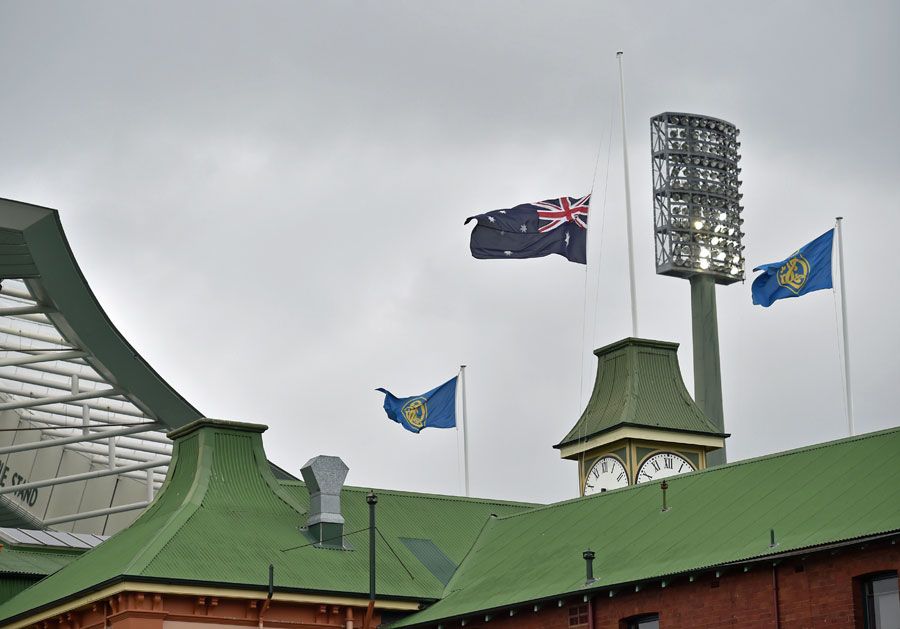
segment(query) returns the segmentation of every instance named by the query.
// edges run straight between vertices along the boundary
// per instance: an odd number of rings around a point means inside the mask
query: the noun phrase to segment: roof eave
[[[4,627],[19,621],[27,620],[27,624],[31,624],[33,617],[43,614],[48,617],[64,611],[67,603],[81,599],[121,583],[151,585],[159,585],[208,588],[212,592],[233,591],[247,591],[258,592],[260,597],[266,597],[268,586],[257,583],[251,584],[229,583],[214,581],[205,581],[142,576],[118,575],[51,602],[0,620]],[[310,588],[294,588],[278,586],[273,589],[275,593],[351,598],[363,600],[368,598],[368,592],[333,591]],[[378,600],[396,602],[405,602],[418,605],[434,603],[441,599],[433,597],[418,597],[378,594]],[[49,615],[43,613],[53,610]],[[33,622],[40,622],[39,618]]]
[[[47,315],[65,337],[70,336],[89,351],[88,362],[102,374],[123,387],[127,396],[141,409],[171,429],[202,417],[201,413],[162,378],[116,328],[96,298],[79,266],[66,236],[57,210],[0,197],[1,215],[0,230],[21,234],[34,268],[33,272],[23,273],[18,267],[0,268],[0,279],[23,279],[37,296],[55,307],[59,312]]]
[[[888,532],[789,550],[781,553],[764,554],[745,559],[719,563],[688,570],[658,575],[643,579],[598,585],[594,585],[577,590],[564,591],[506,605],[474,610],[469,612],[430,619],[423,622],[399,625],[404,628],[421,627],[464,619],[475,615],[490,614],[508,610],[512,608],[529,606],[576,595],[593,596],[600,592],[641,585],[719,570],[725,568],[754,565],[764,562],[775,562],[788,558],[841,549],[858,544],[864,544],[900,535],[900,528]]]
[[[586,442],[596,437],[623,427],[643,428],[671,432],[723,438],[731,437],[730,433],[722,433],[707,431],[665,427],[645,423],[633,422],[620,422],[587,435],[561,442],[552,446],[555,449],[560,449],[569,445]]]

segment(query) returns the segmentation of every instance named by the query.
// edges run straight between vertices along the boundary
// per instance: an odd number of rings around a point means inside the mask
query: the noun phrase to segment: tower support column
[[[696,402],[720,432],[725,432],[724,427],[723,401],[716,304],[715,281],[711,275],[696,274],[690,277],[692,321],[694,385]],[[707,462],[709,466],[726,463],[725,447],[707,453]]]

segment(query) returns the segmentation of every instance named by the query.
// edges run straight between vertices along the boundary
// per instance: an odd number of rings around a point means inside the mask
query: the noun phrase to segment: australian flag
[[[509,209],[501,209],[470,217],[465,221],[477,220],[471,235],[470,247],[473,257],[481,259],[526,258],[542,257],[552,254],[559,254],[576,263],[585,264],[587,255],[586,247],[587,225],[590,195],[579,198],[566,197],[519,205]]]

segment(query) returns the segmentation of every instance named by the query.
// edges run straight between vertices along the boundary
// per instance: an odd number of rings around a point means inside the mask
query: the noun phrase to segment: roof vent
[[[309,492],[310,498],[309,515],[306,525],[310,534],[319,546],[331,548],[344,548],[343,537],[344,519],[341,512],[340,494],[349,469],[347,465],[338,457],[334,456],[319,455],[309,460],[301,469],[301,474]]]

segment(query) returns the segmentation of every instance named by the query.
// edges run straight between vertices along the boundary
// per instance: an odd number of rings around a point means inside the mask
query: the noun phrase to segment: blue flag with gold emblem
[[[384,388],[375,389],[385,394],[384,408],[389,418],[398,423],[411,432],[418,433],[425,428],[452,428],[456,426],[456,402],[457,376],[435,388],[420,395],[401,398],[395,396]]]
[[[804,246],[784,260],[759,266],[752,270],[765,272],[755,278],[752,284],[752,304],[768,307],[778,299],[796,297],[818,290],[832,288],[832,253],[834,229],[832,229]]]

